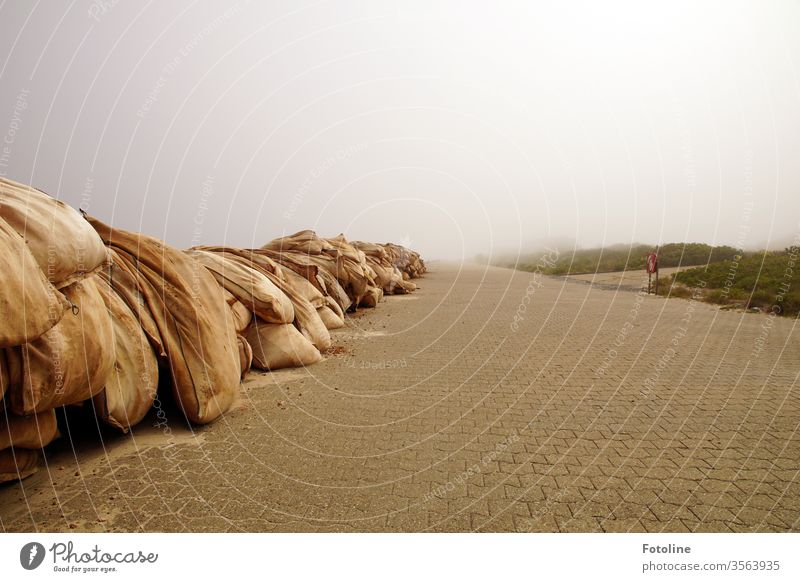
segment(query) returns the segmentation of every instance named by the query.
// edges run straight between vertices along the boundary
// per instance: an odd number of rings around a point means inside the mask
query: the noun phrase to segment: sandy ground
[[[362,311],[333,336],[338,353],[307,369],[250,374],[236,408],[214,425],[190,429],[167,407],[169,423],[154,428],[154,415],[130,437],[97,430],[76,416],[62,439],[47,449],[48,467],[21,483],[0,486],[0,529],[7,531],[783,531],[800,530],[800,389],[800,332],[793,321],[756,314],[722,312],[706,304],[609,290],[580,282],[494,268],[434,264],[415,295],[389,298],[376,309]]]

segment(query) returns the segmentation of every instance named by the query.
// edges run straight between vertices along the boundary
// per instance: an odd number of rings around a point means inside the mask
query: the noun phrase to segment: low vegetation
[[[715,246],[699,243],[670,243],[659,247],[659,267],[693,267],[663,278],[659,290],[660,295],[685,298],[695,296],[704,301],[732,308],[741,308],[794,316],[800,315],[800,247],[790,247],[780,251],[765,251],[747,252],[728,246]],[[526,271],[552,275],[571,275],[638,270],[644,270],[646,254],[655,250],[652,245],[617,245],[604,248],[574,250],[568,253],[551,250],[526,256],[517,261],[497,261],[498,265]]]
[[[660,289],[660,294],[685,297],[698,292],[704,301],[722,305],[752,309],[784,315],[797,316],[800,312],[800,248],[793,247],[780,251],[763,251],[742,253],[732,258],[673,274]]]
[[[636,245],[616,245],[604,248],[584,249],[558,253],[555,261],[541,262],[541,254],[534,254],[523,257],[517,262],[504,261],[501,265],[525,271],[539,271],[545,274],[560,275],[570,275],[645,269],[645,256],[655,248],[651,245],[634,244]],[[659,266],[663,268],[670,267],[703,265],[734,259],[741,251],[729,246],[713,246],[701,243],[669,243],[659,247]],[[552,257],[556,254],[549,251],[548,256]]]

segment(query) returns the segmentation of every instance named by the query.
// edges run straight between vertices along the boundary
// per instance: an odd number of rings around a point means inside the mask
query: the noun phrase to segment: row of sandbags
[[[327,240],[308,230],[273,241],[261,248],[197,247],[184,252],[149,236],[113,228],[75,210],[33,188],[0,178],[0,253],[4,279],[0,303],[0,482],[25,477],[36,469],[40,449],[59,436],[55,409],[72,405],[90,406],[97,418],[124,432],[143,420],[155,401],[159,384],[171,386],[175,401],[191,423],[208,423],[218,418],[232,405],[240,382],[252,367],[267,370],[314,364],[332,344],[329,330],[344,326],[345,313],[360,307],[374,307],[385,294],[412,292],[416,287],[410,280],[425,272],[419,255],[402,247],[347,241],[342,235]]]

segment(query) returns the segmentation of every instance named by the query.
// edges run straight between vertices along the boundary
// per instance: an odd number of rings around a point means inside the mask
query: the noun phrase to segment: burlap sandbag
[[[361,264],[346,256],[340,256],[333,258],[322,255],[309,255],[308,260],[316,264],[334,278],[345,292],[349,300],[351,310],[357,307],[370,284],[374,284],[368,276]]]
[[[328,330],[338,329],[345,326],[344,321],[339,315],[326,305],[316,309],[321,319]]]
[[[336,250],[329,242],[321,238],[313,230],[303,230],[292,235],[275,239],[262,246],[262,248],[271,250],[282,251],[299,251],[308,254],[320,254],[324,253],[336,256]]]
[[[33,342],[8,349],[9,385],[8,396],[12,412],[19,415],[26,415],[89,399],[100,391],[105,386],[114,363],[114,341],[112,323],[96,285],[96,277],[89,277],[62,290],[75,309],[67,313],[57,325]]]
[[[253,360],[253,351],[251,346],[243,336],[237,334],[237,341],[239,353],[241,373],[241,379],[244,380],[244,379],[251,368]]]
[[[427,271],[425,264],[418,253],[403,246],[390,243],[382,245],[385,250],[390,261],[401,272],[404,279],[407,279],[419,277]]]
[[[114,291],[118,297],[122,299],[134,315],[151,344],[155,353],[159,357],[166,358],[166,351],[162,343],[159,329],[141,290],[140,280],[141,276],[137,269],[135,260],[127,254],[121,254],[113,249],[108,249],[113,263],[107,268],[101,269],[98,274]]]
[[[334,299],[339,304],[341,312],[347,311],[350,307],[352,302],[343,288],[334,275],[326,269],[321,268],[319,264],[302,252],[288,251],[277,251],[262,249],[257,252],[270,258],[284,267],[302,276],[318,289],[325,295]]]
[[[300,296],[306,299],[314,308],[319,309],[327,304],[325,295],[321,292],[305,278],[289,269],[284,269],[284,279],[289,286]],[[273,324],[278,322],[269,322]]]
[[[158,329],[162,345],[166,353],[172,377],[174,394],[188,420],[195,423],[207,423],[216,419],[229,409],[237,394],[241,372],[237,342],[231,314],[221,288],[208,270],[195,258],[152,237],[112,228],[93,218],[86,217],[104,241],[114,249],[130,271],[135,275],[138,288]]]
[[[0,217],[0,273],[2,273],[2,284],[0,288],[0,348],[23,344],[34,340],[53,327],[62,317],[69,304],[47,279],[34,258],[23,238]]]
[[[306,366],[317,362],[322,359],[319,351],[291,324],[272,324],[256,321],[246,332],[245,337],[253,352],[253,367],[265,370],[275,370],[283,368]]]
[[[55,410],[53,409],[42,413],[28,416],[18,416],[11,414],[7,411],[0,413],[0,450],[11,447],[29,449],[40,449],[54,440],[59,435]]]
[[[115,363],[104,389],[94,397],[93,402],[96,413],[104,422],[126,433],[143,419],[151,407],[157,394],[158,382],[158,365],[156,356],[141,326],[128,306],[116,293],[106,281],[101,279],[96,283],[111,318],[114,336]]]
[[[317,311],[311,303],[288,285],[283,290],[291,300],[295,309],[295,325],[306,338],[317,348],[323,351],[329,349],[332,344],[330,335],[328,330]]]
[[[22,449],[9,449],[11,448],[0,451],[0,483],[23,479],[31,475],[37,471],[38,467],[39,453],[37,450]]]
[[[377,287],[369,287],[366,292],[363,296],[358,306],[372,308],[376,307],[378,303],[382,300],[383,296],[383,290]]]
[[[223,252],[230,259],[241,263],[263,274],[287,296],[293,305],[295,317],[294,324],[319,350],[327,350],[331,345],[330,335],[315,308],[288,280],[289,273],[273,260],[258,251],[225,247],[201,247],[205,250],[216,253]]]
[[[0,177],[0,216],[24,238],[39,266],[49,281],[59,288],[68,286],[101,267],[108,259],[107,251],[99,237],[76,210],[32,187]]]
[[[225,298],[231,312],[233,320],[234,329],[237,334],[240,334],[249,327],[253,320],[253,313],[231,294],[224,289]]]
[[[294,310],[291,302],[281,290],[262,273],[234,259],[223,252],[211,252],[200,250],[186,251],[198,259],[212,274],[220,285],[234,296],[257,316],[265,322],[274,323],[291,323],[294,319]]]

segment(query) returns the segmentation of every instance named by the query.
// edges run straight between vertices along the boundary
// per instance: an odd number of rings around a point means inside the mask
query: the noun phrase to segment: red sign
[[[651,274],[658,272],[658,261],[656,253],[648,253],[646,260],[646,272]]]

